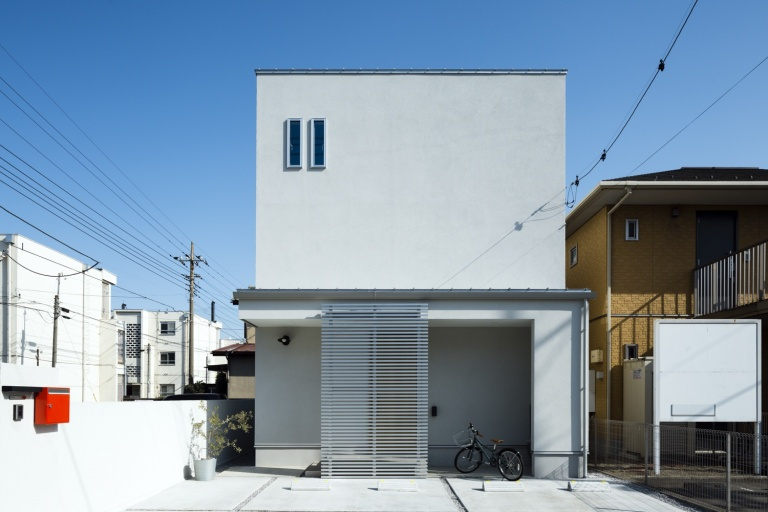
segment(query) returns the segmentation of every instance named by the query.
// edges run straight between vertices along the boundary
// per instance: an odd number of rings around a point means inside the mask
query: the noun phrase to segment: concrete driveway
[[[208,511],[275,512],[279,511],[358,512],[416,512],[424,511],[447,512],[482,512],[490,510],[517,510],[533,512],[582,511],[680,512],[681,508],[659,500],[623,483],[611,482],[596,487],[600,492],[570,492],[567,481],[524,478],[517,483],[503,481],[497,473],[492,472],[460,477],[448,469],[432,471],[429,478],[416,480],[338,479],[330,480],[299,478],[300,471],[247,467],[232,467],[220,473],[210,482],[184,481],[126,510],[133,512]],[[495,491],[491,490],[491,484],[500,488]]]

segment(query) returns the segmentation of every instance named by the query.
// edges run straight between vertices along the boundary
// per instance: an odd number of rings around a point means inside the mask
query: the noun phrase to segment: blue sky
[[[123,236],[135,241],[134,249],[110,250],[41,209],[0,182],[0,205],[99,261],[101,266],[117,274],[120,287],[159,301],[161,305],[115,289],[114,306],[187,309],[182,273],[166,256],[182,254],[190,239],[211,265],[200,269],[202,292],[195,311],[206,316],[213,299],[230,338],[241,334],[235,309],[227,304],[233,289],[254,283],[254,204],[255,68],[462,68],[567,69],[566,172],[563,188],[588,170],[611,141],[669,47],[692,3],[688,0],[489,2],[359,2],[207,2],[191,1],[76,2],[4,0],[0,8],[0,64],[0,90],[27,111],[77,157],[76,161],[5,97],[0,94],[0,144],[111,220]],[[744,166],[768,168],[768,62],[763,64],[652,158],[648,158],[768,56],[768,1],[700,1],[636,114],[605,159],[578,187],[579,200],[602,179],[693,166]],[[70,250],[0,210],[0,233],[20,233],[72,255]],[[137,265],[142,253],[161,268],[173,283]],[[169,232],[145,222],[140,216],[155,216]],[[86,135],[73,125],[45,94],[49,94]],[[45,93],[16,65],[8,53],[43,87]],[[1,156],[32,172],[0,147]],[[72,149],[47,123],[48,121],[78,149]],[[116,194],[105,189],[94,176],[109,183]],[[23,101],[29,102],[45,119],[39,118]],[[88,192],[105,201],[99,205]]]

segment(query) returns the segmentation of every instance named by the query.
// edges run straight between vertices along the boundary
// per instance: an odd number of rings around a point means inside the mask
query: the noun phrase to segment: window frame
[[[176,386],[173,384],[159,384],[159,396],[163,398],[165,397],[174,395],[176,390]],[[167,393],[163,391],[164,386],[165,388],[170,387],[172,392],[171,393]]]
[[[625,241],[639,241],[639,219],[631,219],[627,218],[625,222]],[[634,236],[630,236],[630,226],[634,224]]]
[[[176,352],[160,352],[159,365],[162,366],[176,366],[175,359],[176,361]],[[164,357],[165,355],[166,362],[163,361]],[[172,360],[172,363],[167,361]]]
[[[159,335],[176,335],[176,321],[159,321]],[[170,329],[167,327],[163,330],[163,324],[170,324]]]
[[[327,166],[328,143],[327,142],[327,130],[328,124],[326,118],[312,118],[310,121],[310,168],[319,169],[325,169]],[[323,127],[322,148],[322,152],[323,162],[319,165],[316,160],[316,138],[315,136],[316,124],[321,121]]]
[[[569,259],[570,267],[574,267],[578,262],[578,244],[577,244],[572,247],[571,248],[569,252]]]
[[[303,127],[302,126],[303,121],[302,118],[289,118],[286,120],[285,131],[285,158],[286,168],[291,169],[302,169],[302,149],[303,145],[302,134]],[[296,153],[298,159],[298,163],[293,163],[291,158],[292,154],[291,150],[292,146],[291,130],[294,123],[298,126],[298,150]]]

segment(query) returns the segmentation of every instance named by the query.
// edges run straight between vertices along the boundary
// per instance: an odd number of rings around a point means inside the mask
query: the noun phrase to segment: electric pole
[[[183,276],[189,280],[189,325],[188,336],[189,364],[188,368],[189,374],[188,379],[190,385],[194,385],[194,302],[195,278],[202,278],[194,273],[195,263],[208,263],[202,258],[194,255],[194,243],[190,242],[190,254],[185,257],[175,257],[173,258],[185,265],[189,262],[189,276]]]
[[[53,323],[52,355],[52,367],[56,367],[57,359],[57,347],[58,325],[58,319],[60,316],[66,319],[71,318],[65,315],[62,315],[62,312],[69,313],[69,309],[61,307],[59,302],[60,284],[60,280],[61,274],[57,278],[57,292],[54,298]]]

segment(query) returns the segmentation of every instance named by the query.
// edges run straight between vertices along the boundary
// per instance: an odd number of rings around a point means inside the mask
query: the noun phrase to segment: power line
[[[78,130],[123,176],[132,186],[143,196],[180,232],[187,238],[190,238],[182,232],[180,228],[174,224],[172,220],[155,204],[143,192],[130,178],[87,134],[48,93],[34,78],[13,56],[1,43],[0,47],[23,72],[29,78]],[[178,238],[174,237],[183,248],[185,244],[181,242]],[[173,235],[168,231],[169,234]]]
[[[67,244],[33,224],[20,217],[4,207],[0,204],[0,209],[4,210],[7,213],[41,233],[56,241],[64,246],[85,257],[93,261],[97,261],[96,259],[81,252]]]
[[[4,92],[0,89],[0,93],[4,96],[19,110],[42,131],[48,136],[106,188],[111,192],[159,234],[164,237],[164,235],[145,217],[133,208],[125,198],[127,197],[146,214],[150,214],[140,205],[116,183],[96,164],[88,157],[53,125],[19,93],[4,79],[0,76],[0,80],[6,84],[9,88],[50,126],[76,151],[107,179],[112,185],[123,193],[119,194],[111,187],[100,178],[87,166],[71,152],[47,130],[43,127],[27,112]],[[172,243],[169,239],[165,239],[170,243]]]
[[[153,259],[131,243],[112,231],[97,222],[85,217],[84,213],[64,200],[56,198],[52,199],[53,193],[43,185],[32,178],[2,157],[0,159],[5,162],[25,176],[38,186],[37,190],[32,188],[15,176],[0,172],[46,203],[76,221],[81,225],[97,234],[117,247],[116,252],[120,252],[124,246],[132,248],[135,256],[143,258],[146,263],[152,265],[158,270],[162,270],[162,261]],[[42,208],[75,227],[65,219],[45,208],[27,195],[3,181],[7,186]],[[7,168],[0,164],[0,169],[10,172]],[[47,198],[39,189],[41,188],[48,193]],[[62,208],[61,203],[67,206]]]
[[[664,56],[659,62],[655,71],[647,83],[643,91],[635,102],[628,115],[618,131],[613,138],[602,152],[598,159],[594,162],[587,172],[576,176],[576,179],[571,183],[571,187],[575,187],[573,194],[574,202],[565,204],[571,208],[575,203],[576,191],[579,185],[579,182],[588,176],[596,168],[599,163],[605,161],[607,155],[624,131],[636,112],[658,75],[665,70],[666,61],[680,36],[699,0],[694,0],[691,5],[672,42],[669,46]]]
[[[35,172],[50,183],[101,218],[116,228],[124,232],[125,229],[64,188],[33,166],[0,143],[0,147],[30,169]],[[55,196],[52,191],[20,169],[12,163],[1,156],[0,159],[5,162],[38,186],[46,191],[55,198],[53,201],[59,201],[65,204],[82,215],[86,215],[83,212],[62,198]],[[117,238],[120,239],[122,244],[131,246],[136,253],[144,253],[140,249],[123,238],[96,221],[91,221],[98,225],[101,229],[110,233]],[[165,253],[151,247],[149,248],[163,258],[168,258]],[[142,233],[136,229],[136,233],[141,237]],[[47,200],[48,204],[52,204],[52,200]],[[153,242],[148,237],[148,241]],[[147,259],[151,258],[147,255]],[[159,248],[157,244],[154,245]]]
[[[23,268],[28,271],[41,276],[54,278],[69,277],[81,274],[85,274],[96,266],[98,262],[95,263],[86,269],[81,271],[70,274],[64,275],[52,275],[38,272],[27,267],[23,265],[9,255],[7,252],[3,251],[7,257],[19,266]]]
[[[180,228],[153,202],[144,193],[130,178],[85,132],[64,110],[53,98],[11,54],[6,48],[0,45],[3,50],[24,73],[64,115],[72,124],[125,178],[147,201],[169,221],[171,225],[181,232]],[[127,194],[123,188],[109,177],[101,168],[82,151],[60,130],[49,121],[47,117],[6,80],[0,77],[3,82],[24,104],[49,126],[70,146],[78,153],[99,172],[113,185],[131,200],[140,210],[149,215],[146,209],[131,196]],[[162,235],[158,229],[137,211],[121,196],[113,189],[91,171],[89,167],[64,146],[52,133],[46,129],[26,111],[23,107],[4,92],[1,92],[7,99],[42,131],[103,185],[120,198],[132,211],[146,222],[152,226],[155,231]],[[69,178],[77,184],[77,181],[49,158],[33,144],[7,123],[4,120],[3,123],[25,142]],[[231,281],[215,268],[211,269],[222,279],[230,282],[236,289],[239,285],[235,281]],[[167,233],[176,239],[179,244],[184,244],[176,237],[162,224],[158,222],[152,216],[152,220],[160,226]],[[106,204],[92,194],[90,196],[98,201],[113,214],[119,217],[119,215]],[[215,285],[215,279],[211,283],[211,288],[226,296],[229,292],[224,292]],[[222,308],[220,315],[224,318],[228,317],[227,310]],[[142,252],[136,252],[148,261],[150,257]],[[224,300],[220,301],[225,307],[229,307],[229,300]],[[19,157],[6,148],[4,149],[22,161]],[[118,227],[114,222],[101,215],[106,220]],[[172,241],[165,237],[166,241],[170,242]],[[226,269],[222,266],[222,270],[226,272]],[[151,239],[150,241],[159,248]],[[115,236],[120,237],[114,233],[111,233]],[[83,190],[88,191],[80,185]],[[108,231],[103,225],[102,228]],[[100,236],[105,236],[102,232]],[[27,162],[23,162],[28,166]],[[50,181],[50,178],[45,177]]]
[[[638,170],[648,161],[670,143],[708,111],[728,94],[750,75],[759,67],[768,60],[768,56],[766,56],[748,72],[722,94],[692,120],[676,133],[649,156],[638,165],[633,170],[629,175],[633,175]]]
[[[156,303],[166,307],[173,310],[174,306],[169,305],[138,293],[118,285],[114,284],[113,283],[113,287],[127,292],[132,294],[136,296]],[[17,249],[50,262],[58,264],[65,268],[69,268],[70,270],[76,270],[70,267],[65,264],[55,261],[41,255],[35,253],[24,248]],[[101,280],[102,279],[86,274],[84,274],[88,277],[95,279]]]
[[[173,284],[180,286],[182,284],[173,282],[166,276],[148,267],[144,264],[136,260],[131,259],[130,257],[122,253],[117,249],[109,245],[92,234],[77,226],[71,221],[52,211],[48,208],[42,205],[33,199],[9,185],[4,180],[0,179],[0,182],[24,196],[31,201],[61,220],[109,249],[151,272],[161,278]],[[0,168],[4,168],[1,165]]]

